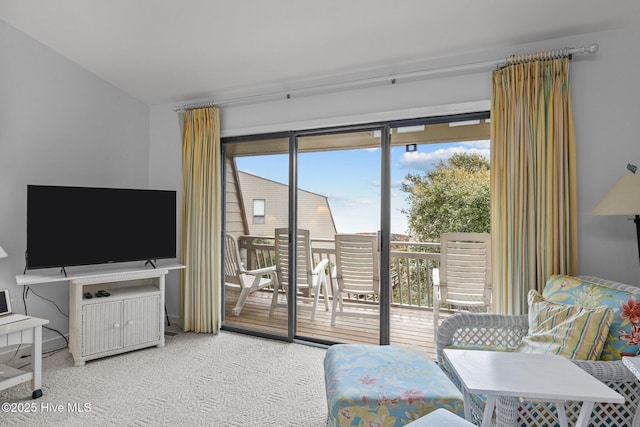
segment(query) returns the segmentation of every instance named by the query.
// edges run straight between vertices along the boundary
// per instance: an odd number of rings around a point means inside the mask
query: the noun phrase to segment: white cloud
[[[441,149],[427,153],[418,151],[414,152],[407,152],[403,154],[400,160],[401,167],[405,169],[412,169],[426,171],[435,167],[441,161],[445,161],[450,158],[453,154],[463,153],[470,154],[478,154],[490,159],[490,141],[475,141],[473,142],[466,142],[459,145]]]
[[[461,144],[465,146],[469,146],[488,150],[490,149],[490,140],[481,140],[477,141],[461,142]]]

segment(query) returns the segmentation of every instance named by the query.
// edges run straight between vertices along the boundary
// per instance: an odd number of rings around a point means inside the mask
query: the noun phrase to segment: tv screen
[[[176,191],[35,185],[27,185],[27,269],[84,265],[131,261],[154,260],[176,257]]]

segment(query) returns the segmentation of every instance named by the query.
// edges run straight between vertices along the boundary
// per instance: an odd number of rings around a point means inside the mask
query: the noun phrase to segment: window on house
[[[265,224],[265,199],[253,199],[253,224]]]

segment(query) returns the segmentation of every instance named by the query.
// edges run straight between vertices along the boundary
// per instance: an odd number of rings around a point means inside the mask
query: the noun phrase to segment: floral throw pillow
[[[556,275],[550,277],[544,289],[543,296],[551,301],[567,304],[579,305],[583,307],[592,308],[603,306],[613,309],[613,319],[604,348],[600,356],[600,360],[619,360],[624,356],[634,356],[638,354],[640,347],[640,293],[635,293],[611,287],[605,284],[595,283],[572,276]]]

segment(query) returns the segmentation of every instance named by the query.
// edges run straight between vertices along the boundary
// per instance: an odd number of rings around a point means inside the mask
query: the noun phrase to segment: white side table
[[[487,399],[483,416],[482,426],[491,426],[491,420],[497,399],[501,397],[530,400],[556,403],[560,426],[567,426],[567,419],[563,401],[576,401],[583,403],[575,426],[587,426],[593,408],[596,402],[624,403],[624,397],[562,356],[511,352],[449,349],[444,349],[444,355],[462,383],[466,419],[471,421],[470,393],[486,395]]]
[[[42,396],[41,386],[42,354],[42,326],[50,322],[48,320],[17,314],[10,314],[0,318],[0,346],[4,346],[31,343],[31,371],[26,371],[9,367],[4,365],[0,365],[0,391],[16,385],[29,381],[31,381],[32,387],[32,398],[35,399]]]

